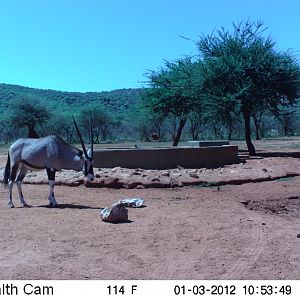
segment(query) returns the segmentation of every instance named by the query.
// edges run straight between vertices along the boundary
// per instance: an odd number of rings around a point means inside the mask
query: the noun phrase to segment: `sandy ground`
[[[0,255],[0,269],[1,279],[300,279],[300,175],[300,159],[292,158],[266,158],[262,159],[252,159],[241,165],[228,166],[222,169],[209,170],[205,176],[216,182],[225,174],[230,183],[230,176],[238,176],[249,180],[207,188],[203,185],[168,188],[118,189],[61,186],[56,186],[56,197],[60,206],[54,209],[47,206],[48,185],[27,184],[23,185],[24,196],[32,207],[21,208],[18,201],[16,188],[14,189],[15,209],[7,208],[7,190],[0,188],[0,224],[1,232]],[[145,208],[129,208],[129,222],[118,224],[104,223],[100,217],[100,210],[126,197],[142,197],[145,201]],[[250,182],[255,176],[266,178],[264,182]],[[4,156],[1,161],[3,167]],[[288,175],[289,170],[293,176]]]

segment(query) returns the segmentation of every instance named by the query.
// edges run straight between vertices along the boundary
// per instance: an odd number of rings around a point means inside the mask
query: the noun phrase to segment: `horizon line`
[[[138,87],[134,88],[134,87],[123,88],[119,88],[107,90],[91,91],[77,91],[71,90],[73,91],[67,90],[63,90],[51,88],[43,88],[30,86],[13,83],[0,82],[0,85],[4,85],[17,86],[25,88],[42,90],[47,91],[65,92],[68,93],[83,93],[81,94],[90,93],[102,93],[115,91],[119,90],[142,89],[145,87]]]

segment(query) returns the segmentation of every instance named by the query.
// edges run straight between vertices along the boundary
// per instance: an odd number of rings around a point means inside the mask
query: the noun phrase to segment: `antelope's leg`
[[[10,175],[8,184],[9,188],[9,200],[8,205],[10,208],[14,208],[14,205],[12,199],[12,192],[14,180],[15,180],[18,169],[18,167],[19,166],[15,165],[13,166],[12,166]]]
[[[58,204],[57,203],[54,195],[55,177],[55,170],[48,168],[47,167],[47,172],[48,178],[50,189],[49,196],[48,198],[51,206],[53,207],[57,207]]]
[[[10,208],[14,208],[14,205],[12,199],[12,193],[13,185],[13,181],[9,179],[9,184],[8,182],[9,190],[9,198],[8,205]]]
[[[23,207],[27,207],[28,206],[24,199],[23,195],[22,190],[21,184],[23,180],[26,175],[28,170],[26,168],[22,167],[17,177],[16,182],[18,189],[19,196],[20,200],[20,204],[21,203]]]

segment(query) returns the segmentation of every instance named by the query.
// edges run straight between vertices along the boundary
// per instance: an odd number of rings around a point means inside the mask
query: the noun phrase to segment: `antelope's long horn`
[[[91,143],[91,157],[93,160],[93,136],[94,138],[93,134],[93,130],[91,120],[91,118],[89,118],[90,135]]]
[[[88,157],[88,156],[83,140],[78,127],[76,122],[73,116],[72,116],[75,126],[77,133],[81,143],[84,154],[87,159]]]

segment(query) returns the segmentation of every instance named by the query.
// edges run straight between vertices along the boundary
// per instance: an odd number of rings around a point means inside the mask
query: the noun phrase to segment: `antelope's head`
[[[83,154],[82,170],[87,179],[88,183],[89,182],[94,180],[93,163],[93,131],[91,123],[91,121],[89,118],[89,126],[90,132],[91,146],[90,146],[87,151],[82,138],[82,137],[74,117],[73,118],[73,119],[78,136],[80,140],[80,141],[83,151],[84,156]]]

